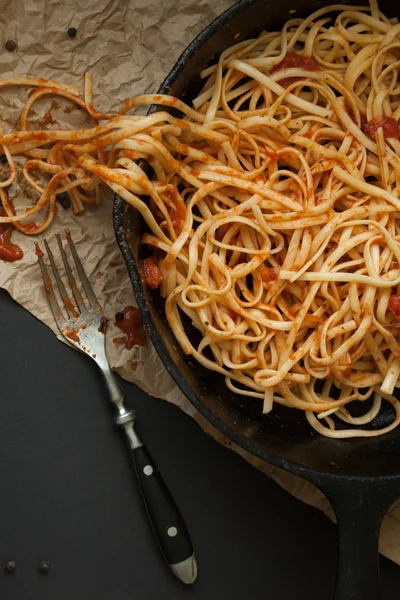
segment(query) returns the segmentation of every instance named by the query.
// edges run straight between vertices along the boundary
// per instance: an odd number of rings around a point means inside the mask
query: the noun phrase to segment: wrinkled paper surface
[[[53,79],[82,88],[83,74],[88,70],[94,77],[94,105],[101,111],[115,110],[125,98],[142,93],[155,93],[163,79],[187,44],[220,13],[234,3],[229,0],[133,0],[122,2],[118,0],[40,0],[33,2],[0,0],[0,77],[25,76]],[[80,216],[74,216],[71,211],[60,208],[50,230],[45,233],[51,245],[55,250],[54,232],[69,227],[88,276],[109,321],[107,333],[107,352],[112,367],[125,379],[135,383],[148,393],[173,403],[195,418],[205,431],[221,443],[233,449],[299,499],[323,510],[330,518],[334,516],[329,503],[318,489],[301,479],[266,464],[234,445],[202,418],[178,389],[164,368],[150,342],[143,347],[136,347],[129,351],[112,340],[121,333],[113,324],[115,312],[135,302],[127,272],[115,240],[112,222],[112,194],[105,193],[98,207],[88,206]],[[0,286],[9,291],[13,298],[58,334],[44,293],[31,237],[15,232],[12,239],[24,249],[23,261],[0,264]],[[384,521],[380,543],[381,552],[400,565],[400,502],[390,509]],[[7,131],[15,127],[28,90],[14,88],[0,91],[1,121]],[[51,112],[55,122],[49,126],[54,128],[83,126],[82,111],[64,112],[68,102],[58,99],[59,108]],[[51,100],[33,106],[30,122],[33,128],[49,107]],[[6,40],[17,41],[17,50],[11,53],[5,50]],[[76,38],[67,36],[68,27],[75,27],[78,31]],[[4,179],[4,168],[0,175]]]

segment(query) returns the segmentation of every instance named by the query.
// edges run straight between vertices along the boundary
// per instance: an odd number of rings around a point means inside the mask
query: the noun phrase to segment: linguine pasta
[[[304,411],[311,426],[323,435],[336,438],[380,435],[393,429],[400,423],[400,404],[393,394],[400,383],[400,131],[400,24],[381,14],[375,0],[368,7],[334,5],[322,8],[305,19],[291,18],[279,32],[264,32],[257,38],[240,42],[223,52],[218,62],[200,73],[204,85],[190,107],[172,96],[145,95],[126,100],[116,114],[101,114],[93,107],[91,78],[87,74],[83,99],[77,89],[44,79],[4,80],[0,84],[34,86],[20,120],[20,130],[2,134],[0,140],[9,168],[9,177],[0,184],[0,195],[5,215],[0,217],[0,223],[12,223],[28,236],[45,230],[56,215],[56,195],[68,192],[74,212],[82,212],[86,203],[98,203],[104,183],[141,213],[149,228],[141,240],[155,255],[145,259],[145,280],[151,288],[160,285],[169,325],[183,350],[205,367],[223,376],[230,391],[259,399],[265,414],[277,403]],[[47,95],[66,97],[93,117],[93,127],[78,131],[28,130],[29,112],[36,100]],[[16,178],[14,155],[25,155],[22,175],[39,196],[34,206],[15,209],[5,190]],[[374,421],[387,401],[392,407],[391,419],[379,428]],[[128,114],[133,108],[157,104],[161,109],[147,116]],[[201,336],[196,345],[183,325],[187,316]],[[356,417],[349,406],[356,401],[365,407]],[[144,171],[142,159],[151,167]],[[174,107],[173,114],[162,107]],[[44,185],[37,172],[46,178]]]

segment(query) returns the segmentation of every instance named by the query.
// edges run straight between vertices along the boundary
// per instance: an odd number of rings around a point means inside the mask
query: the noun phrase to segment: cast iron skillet
[[[222,377],[207,371],[191,358],[184,355],[175,340],[166,322],[162,302],[156,291],[152,293],[144,284],[139,267],[143,249],[138,245],[145,226],[140,216],[117,196],[114,206],[114,223],[117,240],[126,263],[146,329],[166,368],[182,391],[199,411],[217,428],[232,440],[254,455],[276,466],[309,480],[322,490],[333,505],[339,526],[339,557],[335,599],[340,600],[375,600],[379,598],[378,539],[382,518],[389,507],[400,495],[400,428],[382,437],[368,439],[338,440],[327,439],[312,431],[301,411],[276,407],[271,415],[262,416],[260,401],[235,395],[227,390]],[[252,0],[240,0],[208,26],[187,48],[163,83],[158,93],[169,93],[189,101],[200,88],[198,74],[203,67],[218,57],[219,53],[236,42],[259,34],[261,30],[277,30],[289,17],[289,11],[296,8],[296,16],[305,16],[320,7],[332,3],[318,0]],[[381,0],[380,7],[390,17],[397,15],[395,0]],[[380,418],[380,426],[393,415],[389,411]]]

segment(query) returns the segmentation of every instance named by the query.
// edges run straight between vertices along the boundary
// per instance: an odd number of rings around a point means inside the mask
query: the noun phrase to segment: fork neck
[[[116,377],[110,368],[104,353],[104,358],[97,357],[96,361],[102,372],[111,399],[116,408],[115,422],[124,429],[126,435],[131,449],[134,450],[142,446],[142,442],[138,436],[133,426],[135,417],[135,412],[130,409],[126,409],[123,402],[123,394],[118,384]]]
[[[109,365],[105,355],[103,356],[97,356],[96,361],[103,375],[110,397],[111,401],[115,404],[117,409],[119,412],[124,411],[123,402],[124,397],[121,388],[120,388],[115,375],[112,371]]]

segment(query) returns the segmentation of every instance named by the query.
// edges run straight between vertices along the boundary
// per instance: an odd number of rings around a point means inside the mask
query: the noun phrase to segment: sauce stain
[[[75,329],[69,328],[68,327],[63,330],[64,335],[69,339],[77,343],[80,343],[80,338],[77,331]]]
[[[12,242],[12,233],[15,226],[11,223],[0,223],[0,259],[9,262],[13,262],[19,260],[23,258],[23,252],[21,248],[17,245]],[[2,206],[0,209],[0,216],[7,216],[7,214]]]
[[[135,345],[144,345],[146,342],[146,333],[144,329],[142,318],[139,310],[132,306],[126,306],[122,312],[116,314],[115,326],[119,328],[126,336],[125,343],[125,349],[131,349]]]

